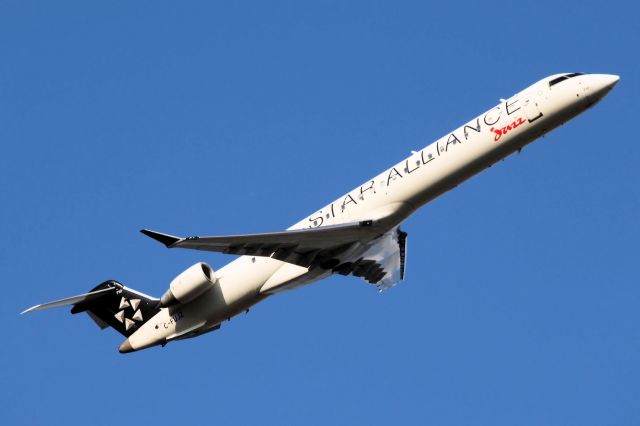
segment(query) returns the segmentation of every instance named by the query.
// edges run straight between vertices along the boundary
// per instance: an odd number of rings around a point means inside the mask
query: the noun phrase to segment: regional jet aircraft
[[[586,110],[602,99],[618,82],[619,76],[600,74],[564,73],[544,78],[471,120],[311,214],[285,231],[248,235],[178,237],[149,230],[140,231],[168,247],[226,253],[241,256],[215,272],[206,263],[200,262],[187,269],[175,278],[160,299],[145,295],[113,280],[105,281],[87,293],[29,308],[25,312],[72,304],[71,313],[86,312],[101,328],[112,327],[127,338],[119,347],[120,352],[126,353],[201,335],[219,328],[222,322],[243,312],[269,296],[305,285],[337,273],[358,277],[379,289],[391,288],[404,278],[407,234],[400,229],[402,222],[420,207]]]

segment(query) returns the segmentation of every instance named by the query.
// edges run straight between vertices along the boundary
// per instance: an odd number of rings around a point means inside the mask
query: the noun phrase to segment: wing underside
[[[292,230],[270,233],[223,236],[198,236],[183,238],[144,229],[142,233],[164,244],[169,248],[182,248],[231,254],[268,257],[310,269],[319,268],[341,274],[358,276],[381,288],[391,287],[403,278],[406,234],[395,227],[391,231],[379,228],[374,221],[363,221],[347,224],[299,230]]]

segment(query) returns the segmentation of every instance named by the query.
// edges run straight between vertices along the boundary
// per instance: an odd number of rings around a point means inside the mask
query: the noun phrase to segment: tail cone
[[[129,353],[134,351],[136,349],[133,349],[129,341],[129,339],[127,339],[120,345],[119,350],[119,352],[122,353]]]

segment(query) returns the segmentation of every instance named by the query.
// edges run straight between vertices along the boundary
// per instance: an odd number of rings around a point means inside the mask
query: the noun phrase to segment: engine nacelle
[[[215,285],[216,279],[214,272],[209,265],[203,262],[199,262],[186,270],[176,277],[170,284],[169,288],[161,298],[161,306],[165,307],[174,305],[180,303],[187,303],[193,300]]]

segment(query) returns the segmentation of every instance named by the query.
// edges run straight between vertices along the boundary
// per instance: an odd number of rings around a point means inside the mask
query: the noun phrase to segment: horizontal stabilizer
[[[42,304],[36,305],[27,309],[20,314],[23,314],[34,311],[47,309],[51,308],[77,304],[83,302],[87,302],[100,297],[108,293],[116,291],[116,288],[104,288],[102,289],[83,294],[62,299]]]

